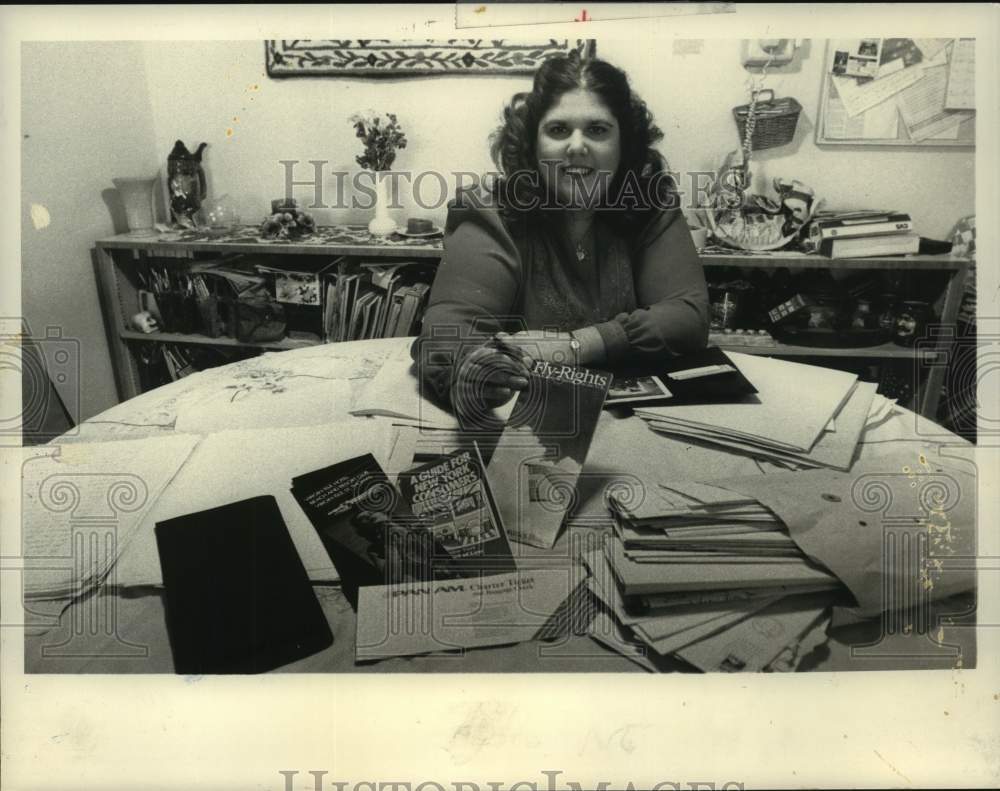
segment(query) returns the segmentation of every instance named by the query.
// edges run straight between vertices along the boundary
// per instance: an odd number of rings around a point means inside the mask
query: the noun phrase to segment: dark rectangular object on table
[[[332,633],[273,496],[260,496],[157,523],[155,531],[166,594],[166,618],[176,673],[183,674],[255,673],[270,670],[320,651],[333,643]]]

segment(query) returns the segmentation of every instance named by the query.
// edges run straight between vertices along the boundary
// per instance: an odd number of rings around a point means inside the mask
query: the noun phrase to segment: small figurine
[[[154,316],[148,311],[142,311],[131,316],[131,323],[134,329],[145,334],[150,334],[159,331],[159,326]]]
[[[779,197],[782,212],[787,216],[782,229],[783,236],[787,236],[797,233],[811,217],[815,194],[811,188],[796,180],[788,182],[780,178],[774,178],[773,185]]]
[[[168,157],[168,176],[170,211],[172,221],[183,228],[198,228],[198,222],[196,217],[207,194],[206,176],[201,164],[202,152],[208,143],[201,143],[192,155],[181,140],[177,140],[173,149]]]

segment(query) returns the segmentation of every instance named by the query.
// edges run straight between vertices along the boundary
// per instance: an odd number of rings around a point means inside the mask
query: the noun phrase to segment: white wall
[[[60,43],[31,42],[22,46],[22,310],[34,336],[44,336],[46,326],[60,327],[63,337],[79,341],[81,379],[55,384],[75,420],[86,419],[118,402],[90,254],[96,239],[116,233],[111,214],[101,192],[113,189],[113,177],[150,175],[156,172],[153,121],[140,45],[128,42]],[[30,216],[32,203],[46,208],[51,222],[37,229]]]
[[[764,87],[773,88],[777,97],[793,96],[803,106],[794,139],[789,145],[754,153],[751,165],[756,192],[768,190],[773,177],[795,178],[811,186],[830,208],[876,208],[909,211],[921,235],[944,239],[958,218],[975,213],[974,148],[867,147],[832,145],[817,146],[814,142],[826,40],[812,38],[789,66],[768,71]],[[741,146],[731,108],[749,103],[748,71],[741,66],[739,40],[707,38],[698,54],[675,54],[669,41],[654,56],[631,41],[599,40],[598,54],[627,70],[635,88],[647,102],[666,136],[661,148],[674,171],[715,170],[725,153]]]
[[[236,202],[244,223],[262,220],[272,199],[285,195],[285,170],[279,160],[301,160],[294,172],[297,180],[313,179],[311,160],[327,160],[324,201],[333,205],[336,186],[332,171],[358,172],[354,157],[362,151],[348,117],[368,109],[396,113],[409,142],[399,153],[392,169],[401,171],[464,170],[480,173],[493,169],[487,151],[487,135],[499,121],[502,104],[516,91],[530,89],[530,77],[439,76],[431,78],[267,78],[264,69],[264,49],[262,41],[240,42],[150,42],[143,45],[155,123],[157,154],[163,161],[178,138],[190,148],[201,142],[210,143],[203,156],[208,175],[210,196],[228,193]],[[313,211],[319,222],[368,222],[370,211],[330,209]],[[412,202],[410,190],[400,190],[401,209],[392,213],[398,222],[413,213],[443,221],[447,210],[423,211]],[[428,179],[422,188],[426,203],[434,201],[440,190],[434,180]],[[313,201],[312,187],[299,187],[294,193],[305,203]]]
[[[410,142],[393,167],[398,170],[490,171],[487,140],[511,94],[530,87],[530,77],[445,76],[395,79],[327,78],[269,79],[265,73],[263,42],[147,42],[31,43],[23,47],[22,250],[24,312],[36,334],[47,325],[61,326],[65,336],[81,339],[84,357],[80,419],[114,404],[116,397],[90,259],[93,240],[116,231],[101,195],[114,177],[161,172],[176,138],[191,146],[208,141],[204,157],[211,196],[231,195],[245,223],[262,220],[271,199],[284,194],[284,170],[278,160],[302,160],[295,178],[311,178],[310,159],[328,160],[324,190],[327,203],[334,201],[334,171],[355,172],[359,143],[347,118],[368,108],[396,112]],[[766,82],[780,96],[794,96],[804,107],[794,143],[754,156],[755,186],[764,190],[773,177],[796,178],[812,186],[832,207],[865,206],[909,210],[923,235],[943,238],[958,218],[974,212],[974,152],[969,149],[818,147],[813,143],[825,41],[809,41],[791,67],[773,71]],[[696,54],[674,54],[670,40],[654,49],[623,39],[599,39],[597,53],[626,69],[667,135],[661,147],[675,171],[712,170],[726,152],[740,145],[730,109],[747,101],[747,73],[741,65],[738,39],[706,39]],[[367,222],[367,210],[316,210],[319,222]],[[445,208],[429,212],[415,207],[409,191],[403,191],[404,207],[392,213],[399,222],[415,214],[443,221]],[[46,206],[52,219],[48,227],[36,230],[28,214],[32,203]],[[313,191],[299,187],[296,194],[308,203]],[[429,180],[425,197],[433,199],[438,188]]]
[[[367,108],[396,112],[410,143],[397,157],[395,170],[491,171],[486,139],[498,121],[502,105],[516,91],[531,87],[528,77],[445,76],[395,79],[327,78],[270,79],[265,75],[263,44],[258,41],[239,42],[152,42],[143,44],[159,159],[164,161],[177,137],[190,147],[207,140],[205,156],[211,193],[234,197],[245,223],[262,218],[271,199],[284,193],[284,170],[278,160],[297,158],[296,179],[312,178],[311,159],[329,160],[324,192],[328,204],[335,191],[332,170],[355,172],[360,145],[347,119],[353,113]],[[792,66],[770,71],[765,84],[780,96],[794,96],[804,107],[793,143],[756,154],[753,167],[756,189],[766,190],[773,177],[796,178],[812,186],[829,207],[866,206],[910,211],[922,235],[944,237],[958,218],[974,212],[974,153],[971,149],[817,146],[813,143],[825,41],[817,38],[805,44]],[[699,54],[675,54],[669,41],[654,49],[621,39],[599,39],[597,54],[626,69],[667,135],[661,147],[675,171],[713,170],[726,152],[740,145],[730,109],[748,101],[747,72],[741,65],[739,39],[706,39]],[[315,211],[320,222],[368,220],[365,210]],[[396,220],[420,212],[406,190]],[[438,192],[434,181],[426,181],[424,196],[431,201]],[[311,201],[312,189],[299,187],[295,195]],[[444,209],[429,214],[443,220]]]

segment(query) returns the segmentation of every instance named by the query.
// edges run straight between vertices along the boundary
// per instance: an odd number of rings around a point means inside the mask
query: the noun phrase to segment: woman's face
[[[538,129],[536,146],[539,172],[544,183],[564,204],[580,208],[593,208],[607,190],[620,164],[620,133],[619,126],[614,116],[595,94],[585,89],[576,89],[562,95],[555,104],[542,118]]]

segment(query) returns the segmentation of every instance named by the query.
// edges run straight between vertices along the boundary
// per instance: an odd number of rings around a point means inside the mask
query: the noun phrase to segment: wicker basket
[[[793,139],[798,120],[802,107],[794,98],[788,97],[775,101],[773,90],[767,89],[760,91],[754,112],[756,119],[751,140],[751,146],[754,151],[767,149],[787,144]],[[743,105],[733,108],[733,114],[738,128],[741,141],[745,139],[745,135],[750,105]],[[764,94],[769,94],[769,98],[764,99]]]

